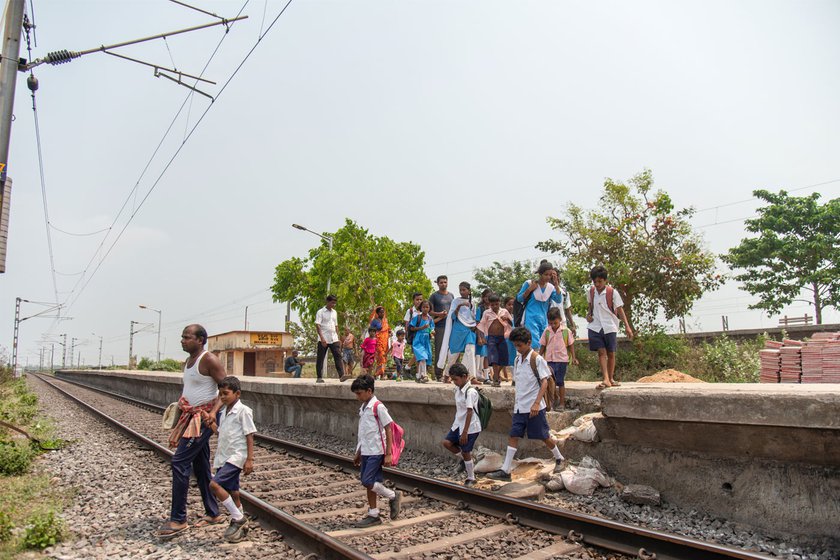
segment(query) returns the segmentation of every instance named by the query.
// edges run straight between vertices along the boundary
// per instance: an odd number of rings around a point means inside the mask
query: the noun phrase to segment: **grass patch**
[[[66,443],[55,436],[55,426],[52,420],[39,415],[37,395],[30,390],[24,379],[13,379],[3,370],[0,374],[0,419],[26,432],[41,444],[28,439],[17,432],[0,426],[0,560],[18,558],[24,549],[39,550],[55,544],[60,541],[65,530],[60,513],[70,497],[66,492],[58,492],[49,474],[38,472],[37,465],[33,464],[43,447],[56,449]]]

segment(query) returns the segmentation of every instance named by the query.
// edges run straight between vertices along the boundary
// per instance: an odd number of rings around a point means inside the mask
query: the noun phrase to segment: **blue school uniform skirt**
[[[451,354],[463,353],[465,350],[467,345],[471,344],[475,345],[476,341],[476,336],[474,331],[464,325],[456,319],[452,323],[452,330],[449,341],[449,350]]]

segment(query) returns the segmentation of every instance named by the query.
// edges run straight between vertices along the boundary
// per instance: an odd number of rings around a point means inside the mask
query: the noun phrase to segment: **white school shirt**
[[[226,463],[230,463],[242,469],[247,458],[247,435],[255,433],[257,430],[253,421],[253,410],[238,400],[228,412],[227,407],[222,407],[218,428],[218,442],[213,464],[214,469],[220,468]]]
[[[515,398],[514,413],[529,413],[539,393],[540,385],[537,380],[530,363],[531,357],[531,353],[536,353],[532,350],[524,359],[518,352],[515,360],[513,377],[515,382]],[[552,375],[551,370],[544,358],[537,353],[536,361],[538,374],[541,380]],[[540,410],[545,409],[545,402],[543,398],[540,401]]]
[[[607,289],[606,286],[600,294],[596,288],[594,291],[594,303],[590,301],[590,289],[586,288],[586,294],[587,302],[592,304],[592,310],[593,321],[588,324],[588,329],[599,333],[603,328],[604,334],[613,333],[617,333],[619,328],[619,318],[609,309],[606,296]],[[613,308],[617,311],[619,307],[623,307],[623,301],[617,289],[613,289]]]
[[[321,334],[328,345],[339,341],[339,338],[337,332],[337,313],[334,309],[330,310],[325,307],[323,307],[316,312],[315,324],[320,327]]]
[[[412,320],[414,316],[420,315],[423,313],[422,312],[418,310],[413,306],[406,311],[406,312],[404,316],[404,322],[408,323]]]
[[[572,306],[568,292],[564,286],[565,285],[560,284],[560,292],[563,299],[562,303],[560,303],[550,300],[549,308],[556,307],[562,309],[560,310],[570,309]],[[565,322],[565,317],[561,320]]]
[[[359,411],[358,440],[356,451],[361,451],[362,456],[384,455],[387,442],[384,427],[389,425],[393,421],[385,405],[374,396],[369,401],[361,406]],[[374,414],[374,404],[378,402],[380,403],[376,410],[379,417],[378,422]]]
[[[481,425],[477,410],[478,402],[478,390],[469,390],[472,388],[469,382],[462,388],[455,387],[454,393],[456,408],[456,415],[450,430],[463,430],[468,410],[472,409],[473,413],[468,430],[468,435],[481,432]]]

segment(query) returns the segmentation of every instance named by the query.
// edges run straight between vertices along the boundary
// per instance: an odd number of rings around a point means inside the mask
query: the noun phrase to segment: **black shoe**
[[[316,381],[316,383],[324,383],[326,382],[322,379],[324,378],[317,378]]]
[[[465,471],[465,462],[464,460],[460,460],[455,470],[455,474],[459,474]]]
[[[364,528],[373,526],[382,524],[382,522],[379,516],[374,517],[367,514],[363,519],[351,525],[355,528]]]
[[[485,475],[490,479],[502,481],[511,481],[511,474],[500,469]]]
[[[351,378],[350,377],[349,375],[344,375],[340,377],[340,382],[344,382]]]
[[[493,387],[499,387],[501,386],[501,382],[499,381],[493,381],[492,384]]]
[[[464,486],[470,488],[475,486],[476,484],[476,480],[474,479],[468,479],[464,481]]]
[[[240,542],[247,534],[248,530],[247,526],[248,520],[244,517],[239,521],[232,520],[229,526],[224,533],[224,539],[229,542]]]
[[[398,490],[395,490],[395,496],[389,501],[390,515],[390,519],[393,520],[397,519],[401,511],[402,492]]]

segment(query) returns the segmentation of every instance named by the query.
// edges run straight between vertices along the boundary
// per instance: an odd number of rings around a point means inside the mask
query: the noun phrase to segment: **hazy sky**
[[[50,220],[55,228],[78,234],[114,229],[82,238],[52,231],[59,300],[68,300],[67,321],[32,319],[21,324],[21,363],[37,361],[42,333],[79,338],[85,363],[97,362],[98,335],[104,336],[104,363],[127,361],[129,321],[157,321],[157,314],[137,308],[143,304],[163,310],[165,356],[181,358],[179,332],[188,322],[203,322],[212,333],[242,328],[246,304],[252,329],[281,329],[284,307],[269,301],[274,266],[288,257],[304,254],[318,239],[289,227],[295,221],[318,231],[336,230],[348,216],[377,234],[421,243],[431,276],[446,272],[454,282],[470,278],[474,266],[541,255],[532,245],[551,236],[544,216],[559,214],[569,202],[594,207],[605,176],[624,180],[647,166],[679,205],[701,209],[694,220],[713,252],[723,252],[743,237],[743,218],[754,214],[753,188],[790,189],[832,181],[797,193],[821,192],[826,199],[840,196],[840,39],[840,2],[570,2],[566,1],[474,2],[354,2],[295,0],[220,96],[167,171],[162,171],[210,101],[196,94],[179,115],[148,169],[142,173],[189,92],[142,67],[98,52],[61,66],[36,68]],[[23,74],[19,75],[9,168],[14,184],[6,275],[0,275],[0,345],[11,347],[15,296],[46,302],[54,299],[29,91]],[[35,0],[38,45],[34,57],[59,49],[81,50],[208,22],[213,19],[163,0],[124,2],[69,2]],[[243,11],[251,18],[232,27],[204,76],[219,83],[200,87],[215,96],[285,2],[250,0]],[[122,49],[122,54],[199,74],[225,32],[216,28]],[[720,328],[720,315],[729,315],[731,328],[773,326],[778,319],[746,310],[752,298],[732,284],[698,302],[689,324],[693,330]],[[244,2],[195,2],[226,17],[238,13]],[[156,337],[152,332],[136,336],[136,353],[153,357]],[[810,309],[799,303],[784,311],[799,316]],[[135,217],[115,246],[113,241],[137,208]],[[43,308],[24,304],[24,317]],[[836,322],[840,314],[830,310],[824,319]],[[160,177],[143,207],[138,205]]]

